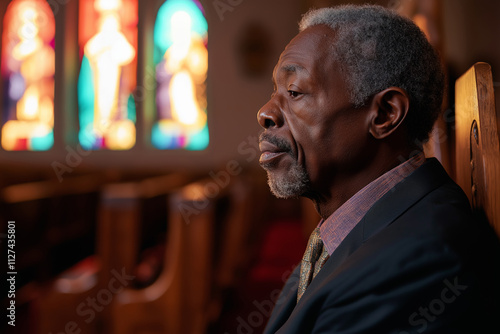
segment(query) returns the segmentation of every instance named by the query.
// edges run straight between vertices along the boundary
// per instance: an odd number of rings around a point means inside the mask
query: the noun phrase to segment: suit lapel
[[[360,223],[356,225],[330,257],[321,270],[311,283],[293,312],[300,312],[301,305],[306,303],[309,295],[314,295],[316,289],[321,287],[325,281],[330,279],[331,274],[335,272],[350,255],[354,252],[369,238],[390,224],[413,205],[428,193],[447,182],[452,182],[448,175],[439,162],[434,158],[430,158],[420,167],[404,180],[396,185],[393,189],[383,196],[367,213]]]

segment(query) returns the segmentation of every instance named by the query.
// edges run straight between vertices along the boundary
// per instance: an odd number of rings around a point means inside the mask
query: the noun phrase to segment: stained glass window
[[[79,140],[83,148],[90,150],[108,149],[113,150],[126,150],[134,146],[136,141],[136,113],[133,92],[136,86],[138,0],[80,0],[79,13],[79,39],[81,66],[78,83],[78,100],[80,129]]]
[[[5,14],[3,24],[1,64],[1,75],[3,82],[1,144],[5,150],[14,151],[30,150],[35,151],[44,151],[50,149],[53,145],[54,103],[55,43],[55,21],[51,9],[45,0],[14,0],[9,5]]]
[[[195,0],[168,0],[159,8],[154,29],[154,61],[156,68],[156,109],[157,113],[155,123],[152,129],[152,142],[155,147],[161,149],[175,149],[182,148],[190,150],[202,150],[207,147],[209,140],[207,117],[206,82],[208,62],[207,41],[207,23],[201,4]]]

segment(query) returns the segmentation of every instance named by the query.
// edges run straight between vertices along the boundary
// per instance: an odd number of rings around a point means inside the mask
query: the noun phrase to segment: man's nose
[[[283,124],[283,119],[281,111],[279,107],[276,102],[275,97],[273,97],[258,111],[257,116],[258,122],[263,128],[267,129],[273,127],[281,127]]]

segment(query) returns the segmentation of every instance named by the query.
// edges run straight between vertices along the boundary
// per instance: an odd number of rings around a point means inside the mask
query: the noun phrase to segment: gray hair
[[[336,39],[333,45],[333,55],[339,62],[341,69],[346,75],[352,103],[359,107],[365,104],[371,96],[391,86],[402,88],[407,92],[410,100],[410,109],[405,121],[408,127],[409,139],[419,144],[427,140],[432,127],[440,112],[444,87],[444,78],[439,57],[422,32],[412,21],[380,6],[367,5],[363,6],[346,5],[340,7],[312,10],[305,14],[299,24],[300,32],[314,25],[327,25],[336,32]]]

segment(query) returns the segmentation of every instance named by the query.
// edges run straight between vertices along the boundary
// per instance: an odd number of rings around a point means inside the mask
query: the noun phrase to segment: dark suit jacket
[[[296,298],[298,279],[298,267],[283,288],[264,333],[343,333],[393,333],[397,334],[416,333],[500,333],[499,321],[493,320],[500,318],[499,270],[500,262],[498,240],[488,225],[475,220],[469,206],[467,198],[460,188],[451,180],[437,160],[429,158],[425,163],[378,201],[338,247],[312,282],[297,305]]]

